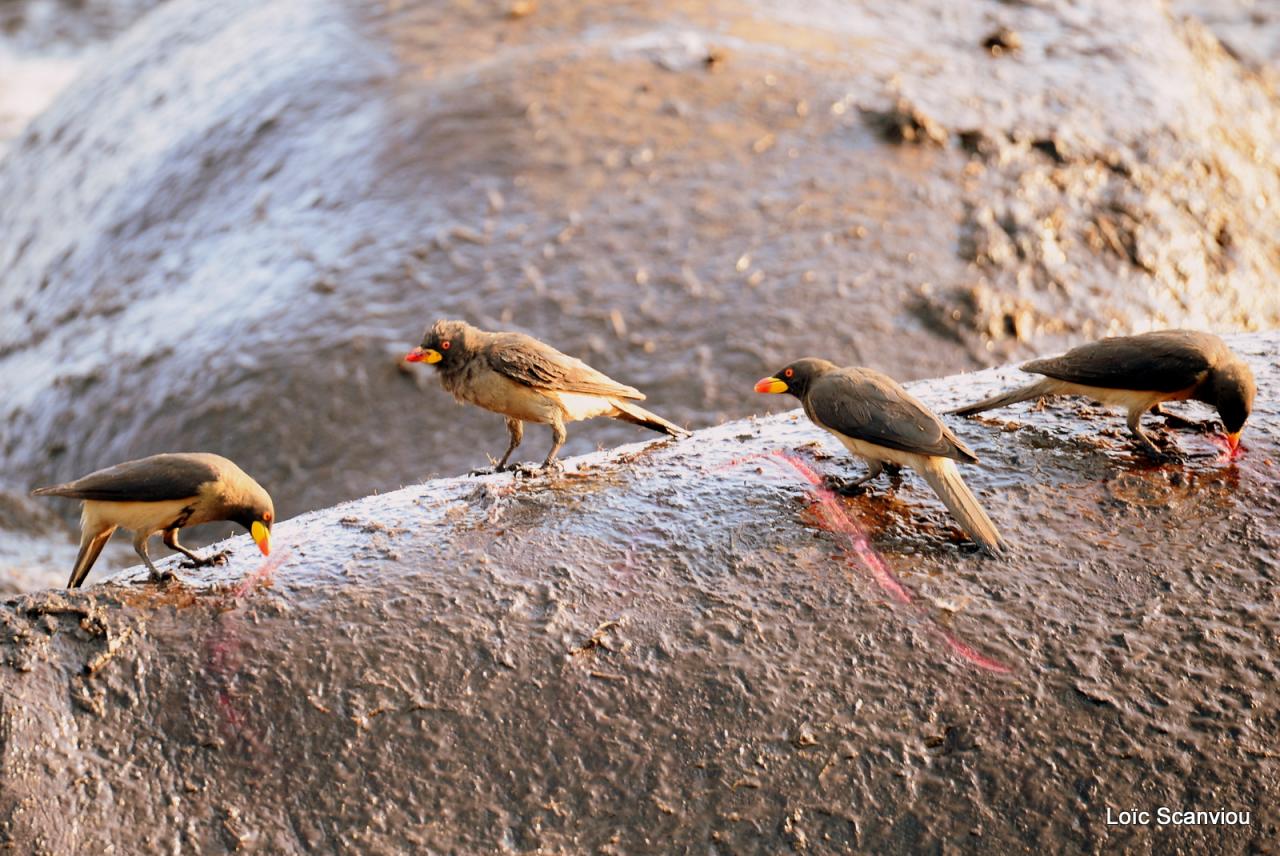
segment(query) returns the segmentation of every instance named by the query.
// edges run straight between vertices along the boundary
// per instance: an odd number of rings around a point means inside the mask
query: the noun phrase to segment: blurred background
[[[803,354],[873,366],[906,381],[1007,362],[1108,334],[1182,325],[1231,332],[1280,326],[1280,3],[1167,1],[916,0],[906,3],[764,0],[393,0],[337,3],[327,0],[0,0],[0,591],[63,585],[74,556],[73,502],[30,500],[27,490],[156,451],[207,450],[231,456],[273,492],[281,517],[483,465],[507,440],[500,417],[453,403],[428,370],[399,358],[439,316],[531,333],[648,393],[653,410],[693,428],[789,405],[752,394],[754,379]],[[573,430],[566,454],[649,438],[631,426],[595,421]],[[530,428],[523,458],[543,457],[549,432]],[[134,563],[123,537],[98,568]]]

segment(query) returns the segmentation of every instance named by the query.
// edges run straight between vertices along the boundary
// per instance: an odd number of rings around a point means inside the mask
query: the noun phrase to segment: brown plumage
[[[1163,402],[1190,399],[1207,403],[1218,409],[1233,450],[1251,411],[1257,388],[1251,370],[1217,335],[1187,330],[1166,330],[1131,336],[1109,338],[1083,345],[1056,357],[1031,361],[1021,367],[1024,372],[1042,375],[1044,379],[953,411],[956,415],[967,416],[1022,401],[1057,395],[1083,395],[1105,404],[1121,406],[1128,410],[1128,426],[1145,451],[1158,457],[1165,456],[1141,428],[1141,416],[1149,410],[1178,422],[1160,409]]]
[[[441,320],[426,330],[421,345],[406,356],[408,361],[432,363],[438,369],[443,387],[458,399],[505,416],[511,442],[496,467],[501,470],[522,440],[525,421],[550,425],[554,443],[542,466],[550,467],[567,437],[565,423],[600,416],[622,420],[679,438],[690,432],[633,403],[646,398],[640,391],[615,381],[576,358],[564,354],[528,335],[507,332],[489,333],[464,322]]]
[[[212,563],[214,557],[203,559],[177,541],[180,528],[220,520],[234,521],[249,530],[265,555],[270,549],[269,532],[275,515],[271,498],[261,486],[227,458],[207,453],[179,453],[157,455],[112,466],[69,483],[36,489],[32,495],[65,497],[82,500],[80,551],[68,583],[68,588],[79,588],[113,532],[119,527],[134,532],[133,546],[155,579],[162,577],[149,557],[147,543],[151,536],[162,531],[165,544],[200,565]]]
[[[809,358],[797,361],[756,384],[756,392],[789,393],[799,398],[809,419],[838,438],[852,453],[866,460],[870,468],[866,475],[842,487],[847,491],[879,476],[886,463],[911,468],[922,475],[968,535],[993,553],[1001,552],[1004,544],[995,526],[962,479],[954,462],[976,463],[978,459],[937,416],[890,377],[868,368],[841,368],[825,360]]]

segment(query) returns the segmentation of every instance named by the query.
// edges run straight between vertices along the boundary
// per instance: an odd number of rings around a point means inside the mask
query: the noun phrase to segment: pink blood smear
[[[270,577],[287,558],[287,551],[277,551],[262,561],[258,568],[249,574],[231,592],[224,609],[219,613],[214,631],[205,639],[206,669],[215,689],[215,705],[222,718],[222,725],[225,736],[244,740],[247,749],[259,756],[264,748],[250,724],[249,717],[237,701],[235,683],[241,669],[239,600]]]
[[[815,511],[823,529],[844,537],[849,554],[857,560],[882,590],[894,600],[906,606],[913,606],[913,597],[871,545],[863,530],[850,518],[836,494],[825,487],[822,477],[799,458],[779,450],[753,455],[731,461],[724,468],[737,467],[751,460],[764,459],[787,464],[813,486],[812,494],[817,501]],[[942,627],[923,609],[916,607],[915,612],[941,637],[952,652],[964,660],[982,669],[1001,674],[1012,673],[1012,668],[979,652],[957,638],[948,630]]]
[[[1221,460],[1225,462],[1231,462],[1236,460],[1243,456],[1244,448],[1242,444],[1238,444],[1233,448],[1229,440],[1226,436],[1215,434],[1210,434],[1209,438],[1212,444],[1222,452],[1222,456]]]
[[[240,599],[259,583],[269,578],[282,563],[286,557],[286,551],[276,551],[272,556],[266,557],[257,569],[245,577],[241,583],[232,593],[232,599]]]

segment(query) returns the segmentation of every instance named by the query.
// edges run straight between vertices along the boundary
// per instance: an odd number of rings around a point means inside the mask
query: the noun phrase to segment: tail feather
[[[31,491],[31,496],[67,496],[72,489],[70,484],[57,485],[38,488]]]
[[[632,401],[613,398],[612,403],[617,411],[612,415],[618,419],[642,426],[678,438],[691,435],[689,431],[639,406]]]
[[[998,394],[973,404],[949,411],[949,415],[968,416],[989,410],[1006,406],[1024,401],[1035,399],[1053,392],[1054,382],[1050,379],[1045,379],[1035,383],[1009,391]]]
[[[945,505],[964,531],[976,542],[996,554],[1003,552],[1004,542],[994,524],[963,480],[954,462],[949,459],[934,457],[921,473],[935,493]]]
[[[68,589],[79,588],[88,574],[109,539],[117,527],[111,526],[93,536],[83,535],[80,549],[67,586]]]

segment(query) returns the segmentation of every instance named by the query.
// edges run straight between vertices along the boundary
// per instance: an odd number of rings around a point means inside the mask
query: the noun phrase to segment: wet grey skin
[[[118,527],[134,532],[133,546],[156,581],[164,577],[149,557],[147,543],[154,534],[163,533],[163,543],[190,559],[197,567],[217,562],[224,553],[202,558],[178,541],[180,528],[221,520],[234,522],[248,529],[264,555],[270,553],[270,530],[275,516],[271,497],[260,485],[229,459],[209,453],[175,453],[157,455],[111,466],[68,483],[32,490],[34,496],[58,496],[82,500],[80,549],[67,588],[79,588],[110,537]]]
[[[482,331],[462,321],[439,320],[425,331],[421,345],[406,355],[405,360],[435,365],[445,389],[461,402],[472,404],[505,416],[510,442],[495,470],[504,470],[510,457],[522,441],[525,421],[546,424],[552,428],[553,444],[542,466],[547,469],[555,464],[557,454],[567,438],[566,423],[601,416],[628,422],[678,438],[690,432],[635,404],[646,396],[635,388],[618,383],[592,367],[529,336],[519,333]]]
[[[1194,399],[1217,408],[1232,452],[1238,447],[1242,430],[1251,413],[1256,393],[1256,383],[1251,370],[1219,337],[1202,331],[1166,330],[1131,336],[1109,338],[1075,348],[1059,356],[1031,361],[1021,366],[1022,371],[1045,376],[1042,380],[951,411],[955,415],[968,416],[1023,401],[1059,395],[1082,395],[1104,404],[1126,407],[1128,428],[1146,453],[1158,459],[1180,457],[1157,447],[1141,426],[1141,417],[1148,412],[1164,417],[1169,426],[1209,430],[1214,426],[1189,421],[1163,410],[1164,402]]]
[[[826,360],[807,358],[794,362],[756,384],[757,393],[788,393],[800,399],[807,416],[815,424],[836,436],[849,451],[866,461],[870,470],[861,478],[841,484],[838,489],[848,494],[881,474],[887,465],[906,466],[920,473],[970,538],[993,554],[1001,554],[1005,545],[996,527],[962,479],[954,463],[978,463],[978,458],[925,406],[891,378],[872,369],[857,367],[841,368]]]

